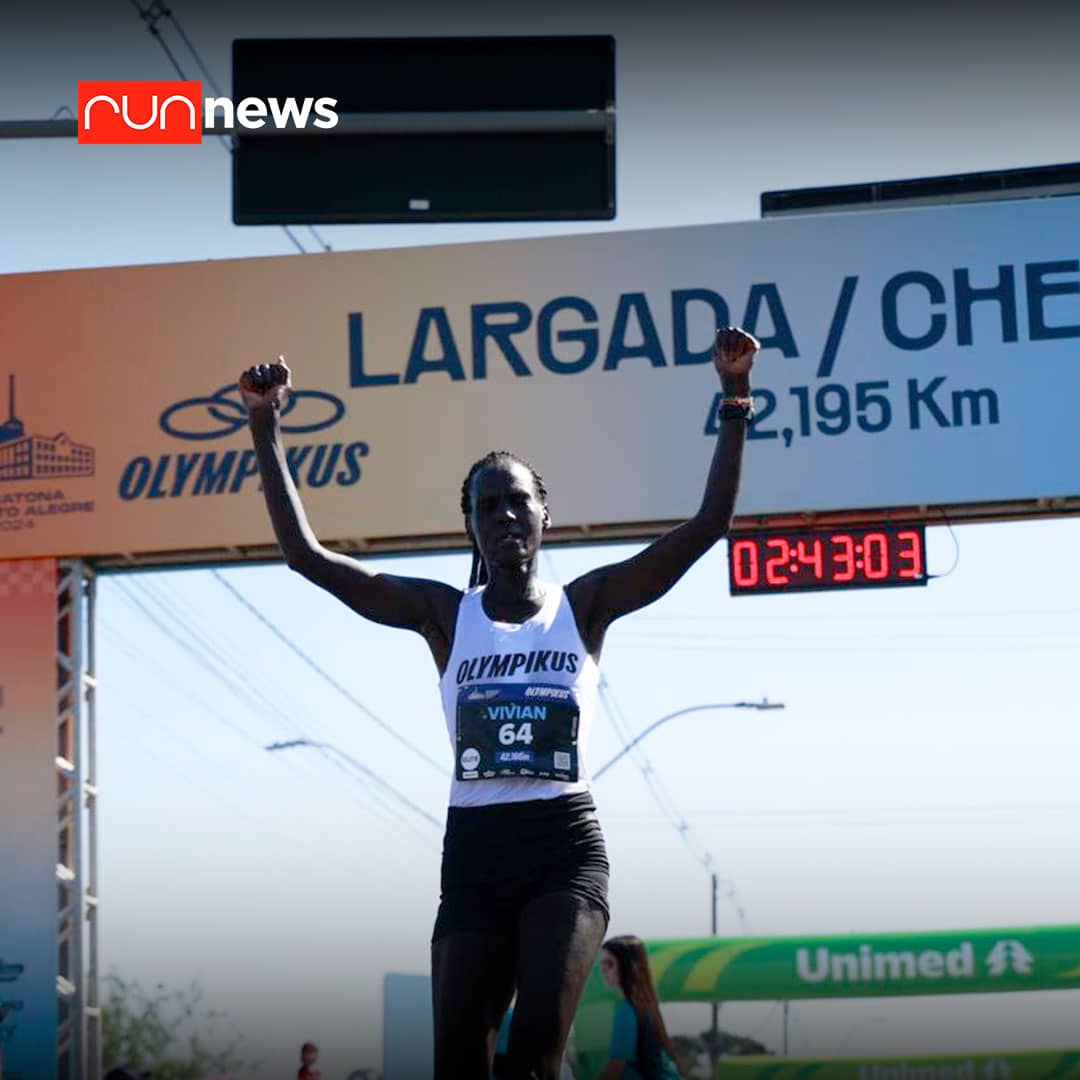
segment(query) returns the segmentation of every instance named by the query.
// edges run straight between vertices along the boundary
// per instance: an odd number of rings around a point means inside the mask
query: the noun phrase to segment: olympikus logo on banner
[[[198,81],[80,81],[78,85],[78,142],[90,144],[201,144],[204,130],[243,128],[256,130],[269,124],[280,130],[313,127],[327,129],[335,127],[339,119],[334,98],[244,98],[237,104],[225,97],[202,97],[202,84]]]

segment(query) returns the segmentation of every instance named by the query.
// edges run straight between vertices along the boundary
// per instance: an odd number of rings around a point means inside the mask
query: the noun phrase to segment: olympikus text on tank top
[[[560,584],[542,583],[544,602],[533,616],[519,623],[494,620],[483,610],[484,587],[468,590],[461,598],[450,659],[439,683],[447,728],[455,759],[450,801],[452,806],[477,806],[561,797],[588,790],[587,746],[596,706],[599,669],[583,644],[569,600]]]
[[[457,684],[488,678],[511,678],[524,668],[524,674],[565,671],[569,674],[576,674],[581,663],[581,657],[573,652],[553,650],[533,650],[527,653],[519,652],[487,655],[465,659],[457,667],[456,678]]]

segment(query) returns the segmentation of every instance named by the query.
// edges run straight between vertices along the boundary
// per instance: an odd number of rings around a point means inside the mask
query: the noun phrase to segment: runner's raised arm
[[[760,345],[752,335],[738,328],[725,327],[718,330],[713,349],[713,361],[722,383],[723,396],[720,408],[720,430],[699,510],[690,518],[663,535],[637,555],[625,561],[597,568],[574,581],[568,588],[586,646],[592,655],[598,655],[606,630],[614,620],[651,603],[663,596],[707,550],[727,534],[734,510],[739,483],[746,429],[753,414],[749,377],[753,362]]]
[[[289,567],[337,597],[362,616],[384,625],[416,631],[426,638],[441,672],[446,661],[460,591],[444,583],[374,572],[357,560],[322,546],[309,523],[289,468],[281,438],[278,412],[291,387],[291,371],[281,356],[276,363],[253,366],[242,373],[237,386],[247,409],[264,495],[278,544]]]

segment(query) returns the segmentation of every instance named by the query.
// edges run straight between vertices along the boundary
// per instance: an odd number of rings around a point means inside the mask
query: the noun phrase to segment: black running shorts
[[[592,794],[584,792],[555,798],[477,807],[449,807],[443,850],[440,904],[431,941],[459,931],[514,934],[521,909],[532,899],[554,892],[569,892],[609,917],[608,900],[609,864]]]

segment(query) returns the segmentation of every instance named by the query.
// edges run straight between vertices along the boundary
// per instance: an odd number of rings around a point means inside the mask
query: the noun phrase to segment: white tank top
[[[443,708],[456,764],[450,792],[450,806],[479,806],[553,798],[588,790],[587,749],[596,703],[600,669],[586,651],[564,589],[558,584],[540,583],[546,594],[540,611],[523,623],[492,621],[483,610],[483,586],[465,592],[460,603],[451,655],[440,684]],[[525,703],[548,696],[567,698],[568,694],[554,688],[568,688],[578,705],[577,754],[578,779],[574,781],[520,777],[458,779],[458,770],[472,763],[458,741],[458,703],[464,687],[465,693],[483,694],[482,688],[516,687],[534,687],[535,698],[524,696]]]

